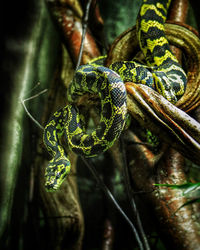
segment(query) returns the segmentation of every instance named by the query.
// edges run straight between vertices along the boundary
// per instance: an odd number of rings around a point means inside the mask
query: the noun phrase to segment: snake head
[[[51,192],[55,191],[59,189],[66,176],[69,174],[71,166],[70,161],[66,158],[61,158],[55,159],[54,157],[49,163],[45,171],[45,176],[46,180],[45,183],[45,187],[47,191]]]

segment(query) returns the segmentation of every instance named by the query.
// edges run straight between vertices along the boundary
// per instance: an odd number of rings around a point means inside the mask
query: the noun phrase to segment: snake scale
[[[67,175],[70,171],[70,162],[66,153],[60,141],[63,136],[68,147],[75,153],[88,157],[93,157],[105,151],[112,146],[116,139],[120,136],[125,124],[127,110],[126,103],[126,91],[124,82],[142,83],[156,90],[170,102],[175,103],[184,93],[186,86],[186,75],[179,64],[176,58],[172,53],[170,49],[169,44],[165,36],[164,25],[167,15],[167,11],[170,4],[170,0],[162,0],[158,1],[152,0],[143,0],[138,16],[136,24],[139,44],[148,65],[143,65],[133,61],[126,61],[116,62],[112,64],[108,68],[101,65],[102,58],[98,58],[85,65],[80,66],[76,72],[68,90],[68,100],[70,104],[61,109],[53,114],[46,126],[44,130],[43,140],[49,152],[53,157],[46,168],[45,175],[46,179],[45,186],[48,191],[54,191],[58,189]],[[101,111],[100,122],[96,129],[90,134],[87,134],[84,126],[84,122],[80,115],[75,103],[79,97],[86,93],[98,94],[101,101]]]

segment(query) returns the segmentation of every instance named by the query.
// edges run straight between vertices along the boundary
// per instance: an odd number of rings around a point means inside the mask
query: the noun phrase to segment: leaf
[[[177,184],[153,184],[156,186],[160,186],[169,187],[175,189],[187,189],[183,192],[186,193],[187,193],[199,187],[200,187],[200,182],[196,183],[186,182],[188,183],[181,184],[175,185]]]
[[[196,183],[195,183],[187,182],[189,183],[179,184],[180,185],[172,184],[153,184],[156,186],[160,186],[169,187],[173,189],[184,189],[183,194],[184,196],[192,198],[199,198],[200,196],[200,182]]]
[[[200,183],[195,183],[192,185],[188,186],[184,192],[183,191],[183,195],[186,195],[191,192],[194,191],[200,187]]]
[[[192,199],[186,202],[177,209],[174,213],[174,214],[178,212],[179,210],[187,205],[190,205],[196,202],[200,202],[200,198],[194,198],[196,199]]]

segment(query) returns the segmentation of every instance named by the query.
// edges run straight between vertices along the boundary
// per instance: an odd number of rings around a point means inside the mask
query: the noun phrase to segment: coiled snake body
[[[147,66],[131,61],[115,62],[107,68],[100,65],[101,58],[93,61],[86,65],[80,66],[73,79],[68,90],[68,99],[71,104],[55,112],[47,124],[44,131],[44,142],[48,150],[53,157],[46,169],[45,175],[46,179],[45,186],[48,191],[52,191],[57,190],[70,170],[70,162],[64,149],[60,141],[61,137],[64,135],[69,148],[76,153],[87,157],[91,157],[105,151],[112,146],[114,142],[120,135],[124,127],[127,109],[126,104],[126,92],[124,82],[142,83],[156,90],[172,103],[175,103],[184,93],[186,85],[186,76],[175,57],[171,51],[164,32],[164,23],[167,15],[167,11],[170,4],[170,0],[162,0],[158,1],[152,0],[144,0],[141,7],[137,20],[137,33],[141,49],[147,62]],[[77,98],[86,93],[93,93],[98,94],[101,100],[101,114],[99,126],[89,135],[85,133],[84,123],[80,116],[76,107],[73,103],[76,102]]]

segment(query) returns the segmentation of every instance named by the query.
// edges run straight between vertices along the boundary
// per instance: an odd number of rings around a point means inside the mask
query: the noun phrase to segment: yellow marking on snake
[[[169,42],[165,39],[167,38],[161,37],[159,38],[153,40],[153,41],[149,39],[146,40],[147,42],[148,49],[152,52],[154,51],[152,50],[156,47],[154,46],[163,46],[163,45],[168,43]]]
[[[161,17],[162,17],[165,21],[166,17],[162,15],[162,14],[157,8],[155,5],[145,4],[144,3],[141,7],[140,14],[142,16],[144,16],[147,11],[152,10],[156,13],[155,14]]]
[[[148,32],[150,28],[155,27],[156,27],[160,30],[164,31],[164,26],[157,21],[153,20],[147,20],[149,21],[143,20],[141,22],[141,27],[142,31],[146,33]],[[166,39],[167,38],[163,37],[164,38]]]

